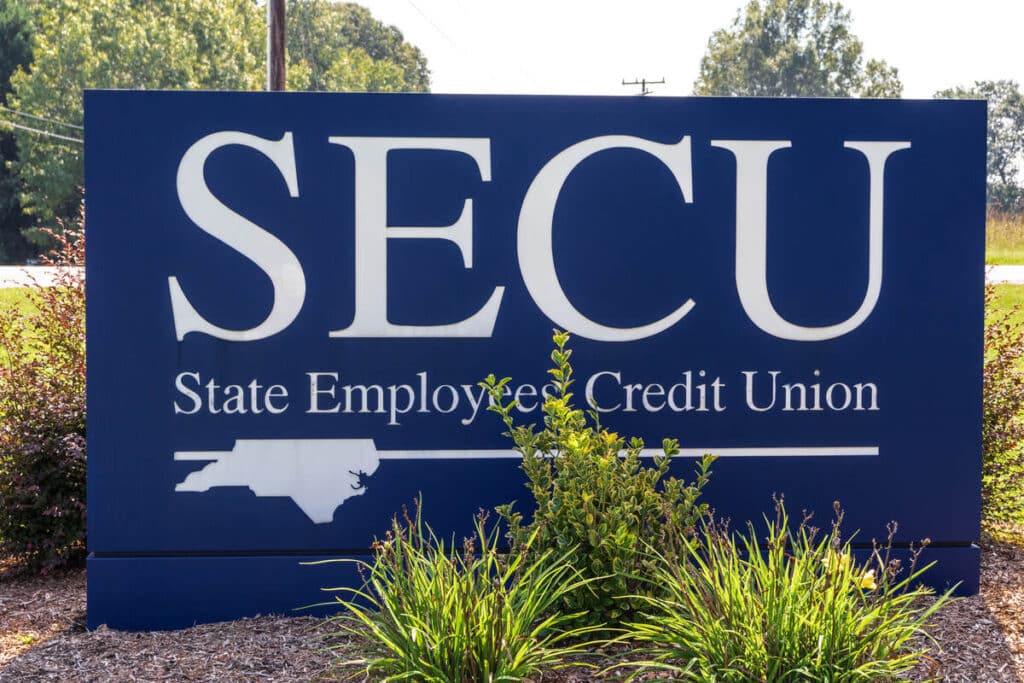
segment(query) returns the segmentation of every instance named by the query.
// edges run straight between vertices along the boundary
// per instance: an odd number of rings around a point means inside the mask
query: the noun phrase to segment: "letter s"
[[[285,133],[278,142],[235,131],[222,131],[205,136],[193,144],[182,157],[177,174],[177,189],[179,201],[187,216],[201,229],[220,240],[250,260],[268,276],[272,284],[274,295],[271,311],[263,322],[249,329],[229,330],[216,326],[202,317],[188,300],[174,276],[168,277],[172,311],[177,338],[180,342],[188,332],[202,332],[217,338],[230,341],[252,341],[266,338],[283,330],[296,318],[304,302],[306,285],[301,264],[293,252],[275,236],[226,207],[212,194],[205,182],[204,169],[207,158],[218,149],[230,145],[240,145],[256,150],[271,160],[285,179],[291,197],[299,196],[292,138],[292,133]]]
[[[192,403],[192,408],[186,409],[179,406],[177,401],[174,401],[174,413],[190,415],[194,414],[200,410],[202,406],[202,401],[199,394],[185,386],[184,377],[191,377],[197,386],[201,380],[201,375],[197,372],[182,372],[177,375],[175,379],[175,389],[189,399]]]

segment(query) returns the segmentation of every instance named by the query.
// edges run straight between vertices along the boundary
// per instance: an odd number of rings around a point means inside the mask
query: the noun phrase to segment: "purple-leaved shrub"
[[[57,246],[42,258],[46,264],[60,269],[55,283],[47,287],[37,281],[28,288],[31,306],[0,309],[0,554],[20,570],[43,571],[79,562],[85,557],[86,523],[85,489],[86,485],[85,322],[84,260],[85,256],[84,223],[82,219],[78,226],[64,226],[63,231],[50,233]]]
[[[1005,311],[995,307],[996,289],[991,285],[987,285],[985,295],[986,316],[984,337],[985,355],[983,377],[983,425],[982,434],[983,456],[982,474],[983,520],[990,531],[1000,524],[1024,524],[1024,366],[1024,332],[1016,309]]]

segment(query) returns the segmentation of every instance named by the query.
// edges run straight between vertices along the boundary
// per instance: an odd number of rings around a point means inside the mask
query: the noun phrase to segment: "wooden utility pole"
[[[286,74],[285,57],[285,42],[286,0],[267,0],[267,91],[285,91]]]

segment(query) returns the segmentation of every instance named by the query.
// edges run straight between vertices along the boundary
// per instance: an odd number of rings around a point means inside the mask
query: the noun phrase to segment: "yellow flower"
[[[846,569],[850,562],[850,556],[846,553],[838,553],[830,550],[826,556],[822,560],[829,572],[841,571]]]
[[[874,575],[874,571],[872,568],[863,574],[860,579],[860,588],[868,590],[875,590],[877,586]]]

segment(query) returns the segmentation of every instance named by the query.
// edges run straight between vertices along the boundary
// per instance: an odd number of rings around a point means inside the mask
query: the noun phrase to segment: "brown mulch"
[[[1007,545],[994,544],[983,548],[981,556],[981,587],[978,595],[957,600],[939,611],[931,620],[929,631],[937,642],[931,653],[942,681],[954,683],[1021,683],[1024,679],[1024,548]],[[923,668],[915,680],[926,680]]]
[[[323,676],[332,657],[323,651],[322,635],[329,630],[323,621],[307,617],[261,617],[198,626],[176,631],[150,632],[121,632],[102,627],[89,633],[85,627],[85,572],[80,570],[47,577],[21,578],[0,584],[0,681],[252,681],[306,681]]]
[[[0,681],[305,681],[326,676],[332,655],[324,650],[330,626],[313,618],[263,617],[200,626],[171,632],[122,632],[101,628],[91,632],[85,630],[85,575],[82,570],[49,576],[6,580],[0,584]],[[982,550],[982,582],[980,595],[956,601],[939,612],[930,626],[938,645],[932,648],[933,668],[946,682],[1024,683],[1024,548],[994,544]],[[543,676],[543,680],[565,683],[585,683],[589,675],[581,670]],[[923,666],[913,680],[925,680],[931,672]],[[345,649],[347,641],[333,640],[333,644]]]

